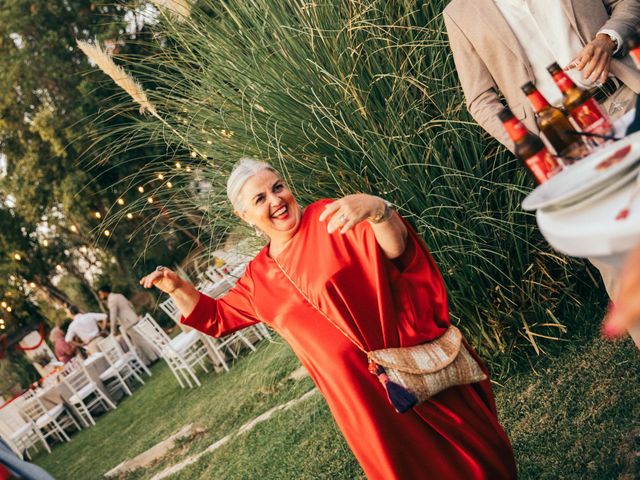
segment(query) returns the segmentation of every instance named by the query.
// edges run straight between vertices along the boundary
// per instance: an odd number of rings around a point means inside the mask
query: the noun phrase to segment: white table
[[[589,258],[609,269],[614,278],[617,278],[624,261],[632,249],[640,243],[640,195],[633,203],[628,204],[636,181],[632,181],[621,188],[599,199],[556,211],[540,209],[536,211],[536,219],[541,232],[552,247],[569,256]],[[635,110],[631,110],[616,123],[616,133],[619,135],[624,132],[635,114]],[[640,327],[629,332],[639,349],[640,347]],[[621,221],[616,219],[619,211],[629,206],[629,216]]]

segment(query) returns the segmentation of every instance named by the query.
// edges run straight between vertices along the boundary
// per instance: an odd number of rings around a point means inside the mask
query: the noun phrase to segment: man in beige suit
[[[553,61],[568,69],[569,75],[583,87],[593,87],[597,98],[614,119],[635,105],[635,96],[640,90],[640,76],[626,50],[626,39],[636,28],[640,20],[640,1],[633,0],[452,0],[445,9],[443,15],[458,74],[465,96],[467,108],[475,120],[491,135],[509,148],[514,149],[496,115],[503,107],[500,95],[519,119],[533,132],[537,132],[533,111],[520,87],[530,81],[534,82],[551,103],[558,104],[561,99],[560,91],[552,84],[546,69]]]
[[[109,312],[110,326],[110,331],[112,335],[116,335],[119,327],[120,331],[130,342],[136,350],[142,361],[147,365],[158,358],[158,356],[153,347],[145,338],[132,328],[139,320],[139,316],[135,311],[130,301],[122,294],[111,292],[111,287],[108,285],[103,285],[98,289],[98,293],[101,299],[106,301]]]

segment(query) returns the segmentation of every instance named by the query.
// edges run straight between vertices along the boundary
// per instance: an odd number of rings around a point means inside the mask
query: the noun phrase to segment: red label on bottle
[[[558,72],[552,77],[562,92],[564,92],[570,88],[575,86],[574,82],[563,72]]]
[[[612,126],[609,120],[596,101],[591,98],[579,106],[569,112],[571,117],[575,122],[579,129],[586,132],[604,135],[612,134]]]
[[[640,69],[640,47],[630,50],[629,54],[634,61],[636,68]]]
[[[525,160],[525,163],[540,184],[544,183],[546,181],[561,170],[561,166],[557,162],[555,158],[550,154],[547,148],[543,148],[536,154]]]
[[[512,141],[516,142],[525,136],[528,132],[524,124],[514,117],[510,119],[503,123],[505,130],[511,139]]]

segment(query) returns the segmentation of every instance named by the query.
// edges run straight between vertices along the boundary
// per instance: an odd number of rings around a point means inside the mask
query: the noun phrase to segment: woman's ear
[[[249,223],[246,217],[246,212],[242,211],[234,210],[234,213],[237,217],[246,222]]]

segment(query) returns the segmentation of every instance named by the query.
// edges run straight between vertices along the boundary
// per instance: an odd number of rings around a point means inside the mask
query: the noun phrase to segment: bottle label
[[[533,174],[538,182],[542,184],[550,178],[561,171],[561,167],[547,149],[546,147],[524,161],[529,169]]]
[[[555,82],[562,92],[564,92],[569,89],[575,86],[574,82],[570,78],[570,77],[563,72],[557,72],[553,77]]]
[[[550,104],[548,102],[544,97],[538,90],[536,90],[527,96],[535,112],[538,113]]]
[[[514,117],[510,119],[503,123],[505,130],[511,139],[512,141],[516,142],[525,136],[528,132],[525,126],[519,120]]]
[[[633,49],[629,51],[629,54],[633,60],[635,64],[636,68],[640,69],[640,47]]]
[[[575,122],[579,129],[586,132],[604,135],[611,134],[612,126],[609,120],[596,101],[592,98],[591,98],[569,112],[571,117]]]

